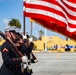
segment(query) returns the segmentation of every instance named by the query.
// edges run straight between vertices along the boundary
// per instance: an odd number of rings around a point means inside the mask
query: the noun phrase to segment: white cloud
[[[6,25],[8,25],[9,21],[8,19],[3,19],[3,23]]]

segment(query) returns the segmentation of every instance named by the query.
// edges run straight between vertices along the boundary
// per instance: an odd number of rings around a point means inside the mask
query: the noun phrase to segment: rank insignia
[[[8,52],[8,49],[6,48],[4,48],[2,52]]]

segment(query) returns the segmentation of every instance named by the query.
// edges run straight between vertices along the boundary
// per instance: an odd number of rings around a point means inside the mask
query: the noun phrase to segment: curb
[[[53,53],[59,52],[60,51],[47,51]]]
[[[32,52],[36,52],[37,53],[42,51],[36,50],[32,50]]]

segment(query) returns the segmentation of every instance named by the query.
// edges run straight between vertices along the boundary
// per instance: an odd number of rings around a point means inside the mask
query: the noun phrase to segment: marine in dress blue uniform
[[[26,35],[24,40],[23,37],[19,34],[17,35],[20,35],[19,38],[24,41],[23,42],[19,42],[17,43],[22,44],[18,46],[18,48],[23,54],[27,56],[27,57],[30,62],[30,63],[28,61],[28,66],[32,66],[30,64],[31,63],[30,56],[30,52],[31,52],[28,47],[29,47],[27,37],[26,39]],[[29,72],[28,69],[28,68],[27,66],[24,72],[24,75],[31,75],[33,73],[32,68]]]
[[[6,41],[2,44],[1,48],[1,52],[3,61],[2,67],[1,65],[0,75],[23,75],[22,71],[21,70],[21,65],[22,61],[24,64],[27,60],[26,56],[20,57],[18,55],[14,50],[12,46]],[[8,39],[9,37],[12,42],[15,42],[17,38],[15,36],[13,33],[13,31],[9,30],[10,29],[12,28],[8,28],[8,32],[7,30],[6,33],[6,37],[7,35]],[[24,75],[25,75],[25,74],[24,73]],[[26,75],[27,75],[27,74],[26,73]]]
[[[19,57],[13,50],[13,49],[9,43],[8,42],[4,42],[1,48],[1,51],[3,60],[3,64],[1,68],[1,74],[0,75],[22,75],[21,66],[22,61]]]

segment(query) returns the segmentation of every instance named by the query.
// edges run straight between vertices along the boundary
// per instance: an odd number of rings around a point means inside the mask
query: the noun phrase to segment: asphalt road
[[[68,52],[62,53],[53,53],[45,52],[41,52],[39,53],[34,53],[39,60],[37,63],[33,64],[32,65],[33,73],[34,71],[33,75],[76,75],[76,53],[75,52],[73,53]],[[0,61],[0,66],[2,64],[2,60],[1,59]],[[1,57],[0,55],[0,60],[1,58]]]

